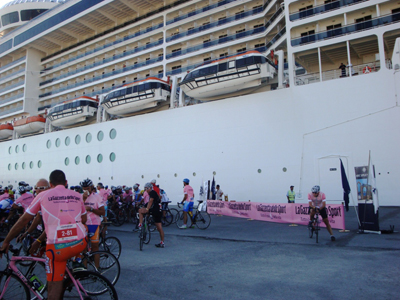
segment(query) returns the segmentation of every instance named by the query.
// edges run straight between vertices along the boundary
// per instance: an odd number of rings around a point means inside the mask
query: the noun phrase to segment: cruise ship
[[[229,200],[286,204],[286,193],[290,185],[295,185],[296,202],[305,204],[312,185],[319,184],[330,203],[339,204],[343,198],[340,165],[342,159],[351,187],[351,204],[357,204],[357,190],[354,167],[367,166],[371,152],[381,206],[398,206],[396,185],[400,182],[399,135],[400,121],[399,97],[400,87],[400,2],[390,0],[64,0],[13,0],[0,8],[0,185],[16,184],[23,180],[33,185],[41,177],[47,178],[53,169],[65,170],[70,185],[76,185],[86,177],[109,186],[143,184],[153,179],[166,191],[173,202],[182,200],[182,180],[188,177],[198,199],[201,183],[214,178]],[[36,125],[22,131],[14,129],[35,119]],[[60,120],[54,123],[54,111]],[[91,101],[76,101],[85,97]]]

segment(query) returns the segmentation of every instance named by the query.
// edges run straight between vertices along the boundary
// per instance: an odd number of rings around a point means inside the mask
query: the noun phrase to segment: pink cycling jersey
[[[9,194],[7,193],[3,193],[5,194],[0,195],[0,201],[5,200],[3,199],[8,199],[9,198]]]
[[[86,212],[82,198],[82,195],[74,191],[67,189],[61,185],[57,185],[56,187],[47,191],[40,193],[33,201],[26,211],[28,214],[35,215],[41,210],[47,236],[47,244],[56,244],[74,241],[84,239],[87,234],[86,229],[81,221],[81,216],[87,213]]]
[[[185,196],[186,194],[187,196],[186,201],[193,202],[194,200],[194,193],[193,189],[190,185],[186,185],[183,190]]]
[[[102,199],[102,202],[104,206],[107,204],[107,199],[109,195],[108,191],[104,189],[100,189],[98,192],[98,193]]]
[[[146,190],[143,194],[143,197],[142,197],[145,205],[146,204],[149,202],[150,198],[149,194],[148,194]]]
[[[34,196],[30,193],[26,192],[19,197],[18,198],[15,202],[15,204],[19,206],[24,208],[24,210],[25,212],[34,199]]]
[[[320,208],[322,207],[322,203],[325,202],[326,197],[324,193],[320,192],[318,196],[316,197],[311,193],[308,194],[308,198],[309,202],[312,202],[313,206],[316,207]]]
[[[93,208],[93,209],[97,209],[104,206],[103,201],[103,200],[100,195],[99,195],[95,193],[90,194],[84,203],[85,206],[89,206]],[[89,225],[100,225],[101,223],[101,217],[98,215],[92,212],[88,211],[87,221],[86,224]]]

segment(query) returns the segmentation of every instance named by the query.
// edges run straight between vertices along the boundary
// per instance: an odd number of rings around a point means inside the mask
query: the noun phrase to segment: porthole
[[[59,147],[61,143],[60,139],[58,137],[55,142],[56,147]]]
[[[80,159],[77,155],[75,158],[75,164],[78,165],[79,165],[80,161]]]
[[[104,135],[103,131],[99,131],[97,135],[97,137],[98,141],[102,141],[104,137]]]
[[[25,169],[26,167],[26,163],[24,161],[22,164],[22,169]]]
[[[109,157],[110,161],[113,162],[115,161],[116,157],[115,153],[113,152],[112,152]]]
[[[19,163],[15,163],[15,170],[18,170],[19,165],[17,164]]]
[[[109,135],[111,139],[115,139],[117,134],[117,131],[115,129],[111,129]]]
[[[260,169],[258,169],[257,172],[260,173],[263,171]]]
[[[8,170],[10,171],[12,167],[10,163],[8,166]]]
[[[34,165],[33,161],[31,161],[29,165],[31,170],[32,168],[33,170]]]
[[[70,161],[69,162],[69,158],[67,156],[64,161],[65,165],[68,166]]]
[[[103,160],[103,158],[102,154],[98,154],[97,159],[97,160],[100,164]]]
[[[70,137],[67,136],[65,139],[65,145],[68,146],[69,146],[70,142]]]
[[[41,168],[42,164],[41,160],[39,160],[37,166],[38,164],[38,168]]]
[[[22,148],[23,152],[26,152],[27,148],[27,146],[25,143]]]
[[[196,176],[196,174],[197,173],[193,172],[193,176]]]
[[[76,135],[75,139],[75,143],[78,145],[80,143],[81,139],[80,135]]]
[[[86,142],[89,143],[91,142],[92,138],[91,132],[90,134],[89,132],[86,136]]]
[[[90,155],[87,155],[85,160],[87,164],[90,164],[91,160],[91,159]]]
[[[216,172],[214,170],[213,175],[216,175]]]
[[[49,150],[51,147],[51,140],[48,140],[46,144],[46,146]]]
[[[141,175],[142,180],[144,177],[144,175]]]
[[[174,175],[174,177],[177,177],[178,176],[176,172]]]
[[[157,178],[160,178],[160,174],[157,174]]]
[[[15,148],[15,152],[18,153],[19,153],[19,146],[18,144]]]
[[[13,153],[12,152],[12,147],[10,146],[8,150],[9,154]]]
[[[282,170],[283,170],[284,173],[285,171],[286,173],[287,169],[285,166]]]

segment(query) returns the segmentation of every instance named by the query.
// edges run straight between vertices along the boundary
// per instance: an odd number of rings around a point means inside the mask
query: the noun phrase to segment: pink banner
[[[213,200],[207,200],[207,212],[210,214],[218,214],[235,217],[248,218],[256,220],[283,223],[293,223],[303,225],[307,225],[309,220],[309,208],[308,204],[285,203],[273,204],[262,203],[242,202],[229,202]],[[345,229],[344,205],[327,204],[327,209],[328,219],[332,228],[339,229]],[[321,222],[321,227],[325,227],[325,223]]]

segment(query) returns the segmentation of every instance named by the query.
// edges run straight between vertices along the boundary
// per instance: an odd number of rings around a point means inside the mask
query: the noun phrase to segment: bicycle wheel
[[[47,276],[45,266],[46,265],[42,262],[34,262],[33,260],[29,266],[27,266],[19,263],[23,261],[18,261],[17,263],[17,267],[28,280],[30,275],[36,276],[38,280],[43,286],[43,288],[39,291],[38,292],[43,296],[48,297],[44,295],[47,294]],[[37,298],[33,293],[31,299],[32,300],[37,299]]]
[[[108,219],[112,224],[113,225],[117,227],[121,226],[122,224],[120,226],[117,218],[116,212],[115,212],[111,210],[109,210],[108,215]]]
[[[126,210],[122,208],[123,209],[118,209],[117,213],[116,211],[116,216],[118,225],[116,226],[122,226],[124,224],[127,217],[127,215]]]
[[[156,229],[156,227],[152,216],[149,216],[148,219],[148,225],[149,231],[154,232]]]
[[[77,290],[73,282],[70,277],[64,281],[63,292],[63,299],[81,299],[81,292],[83,299],[97,299],[101,300],[112,299],[117,300],[118,296],[114,286],[110,283],[108,279],[98,273],[90,271],[80,271],[73,273],[73,275],[76,281],[79,281],[83,288],[83,290]],[[85,296],[85,290],[89,297]],[[97,297],[92,298],[91,295],[95,295]]]
[[[118,259],[112,254],[108,252],[104,251],[96,251],[94,252],[88,253],[83,257],[82,261],[89,271],[93,271],[99,273],[105,277],[114,285],[115,285],[119,278],[120,274],[120,265]],[[95,255],[100,255],[99,267],[97,268],[94,261]]]
[[[163,215],[162,218],[162,225],[167,227],[168,226],[172,224],[173,220],[173,216],[169,210],[165,211],[165,216]],[[163,214],[164,214],[164,212],[162,212]]]
[[[179,212],[176,219],[176,224],[178,228],[179,228],[184,225],[184,218],[183,211],[179,211]],[[187,215],[187,228],[190,228],[192,224],[192,221],[189,215]]]
[[[173,208],[171,208],[167,209],[169,210],[172,216],[172,224],[176,223],[179,212],[177,209]]]
[[[316,243],[318,243],[318,239],[320,228],[318,222],[315,227],[315,233],[316,239]]]
[[[197,213],[196,220],[196,226],[200,229],[204,230],[208,228],[210,226],[211,220],[211,219],[210,215],[206,212],[202,212],[198,211]]]
[[[8,276],[4,275],[1,271],[0,278],[0,294],[4,293],[1,299],[24,299],[29,300],[30,298],[30,292],[28,288],[22,281],[19,277],[14,274],[12,274]]]
[[[141,252],[143,248],[145,234],[145,230],[144,227],[142,227],[139,235],[140,249]]]
[[[121,250],[122,248],[121,243],[119,239],[115,237],[106,237],[102,243],[100,243],[100,249],[104,251],[106,251],[115,255],[118,260],[121,254]]]
[[[313,225],[312,225],[308,227],[309,233],[309,238],[312,238],[313,237],[314,229]]]
[[[149,244],[151,237],[151,231],[148,229],[150,229],[147,223],[146,224],[142,226],[144,226],[144,231],[143,240],[144,244]]]

